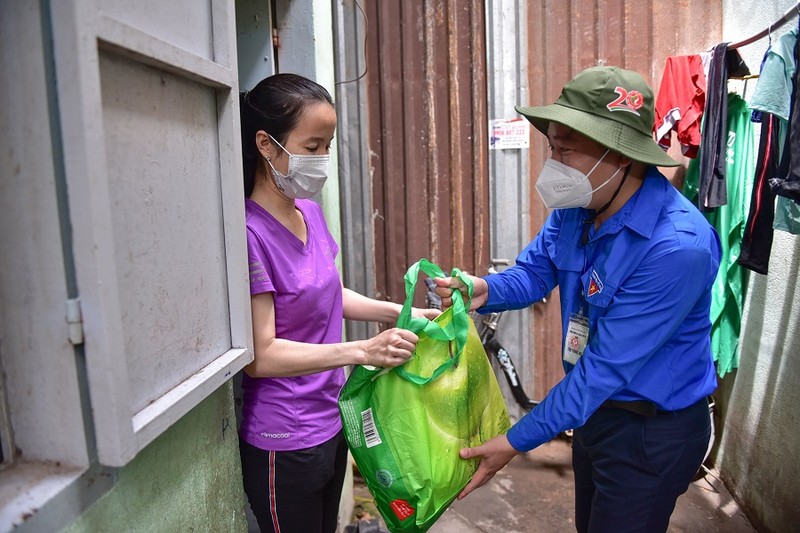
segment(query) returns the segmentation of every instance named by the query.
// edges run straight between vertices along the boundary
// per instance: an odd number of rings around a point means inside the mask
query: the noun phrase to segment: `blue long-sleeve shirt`
[[[591,225],[588,243],[582,246],[582,237],[589,211],[578,208],[553,210],[536,238],[520,253],[515,265],[499,274],[485,277],[489,287],[488,302],[478,310],[482,313],[524,308],[544,297],[557,285],[560,290],[563,343],[571,315],[582,313],[588,317],[589,333],[586,349],[574,365],[564,361],[565,376],[536,407],[506,433],[513,448],[522,451],[531,450],[565,430],[580,427],[605,400],[650,400],[663,410],[681,410],[714,392],[717,383],[710,345],[710,307],[712,287],[720,261],[720,244],[716,233],[703,216],[652,166],[636,194],[596,230]]]

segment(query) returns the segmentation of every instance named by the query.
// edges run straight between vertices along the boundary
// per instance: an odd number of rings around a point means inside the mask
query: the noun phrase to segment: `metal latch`
[[[69,342],[73,345],[79,345],[84,343],[84,336],[81,310],[79,297],[66,300],[66,314],[68,329],[68,336]]]

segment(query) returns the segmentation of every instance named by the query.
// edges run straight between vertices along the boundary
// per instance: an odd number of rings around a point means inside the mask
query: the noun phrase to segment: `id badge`
[[[584,352],[588,340],[589,332],[589,322],[587,317],[580,314],[570,314],[570,316],[565,343],[564,342],[563,360],[571,364],[575,365]]]

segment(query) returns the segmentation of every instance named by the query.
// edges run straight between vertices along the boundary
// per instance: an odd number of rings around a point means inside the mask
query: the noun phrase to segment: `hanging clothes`
[[[671,146],[671,131],[676,130],[676,137],[681,146],[682,152],[686,157],[693,158],[697,156],[701,138],[701,123],[706,97],[706,78],[703,67],[703,61],[699,54],[682,56],[671,56],[666,59],[665,67],[655,105],[655,139],[665,151]]]
[[[751,121],[757,123],[762,123],[762,112],[757,109],[752,109],[751,105]],[[759,68],[759,72],[762,73],[771,48],[771,44],[769,45],[763,56]],[[769,42],[771,43],[771,37]],[[746,88],[746,81],[745,86]],[[752,103],[752,97],[751,100]]]
[[[766,52],[757,85],[750,102],[754,120],[760,118],[761,112],[774,113],[776,118],[772,127],[762,129],[762,144],[766,129],[774,144],[763,165],[759,156],[759,170],[756,174],[756,180],[747,227],[756,238],[756,242],[751,242],[750,235],[746,235],[747,251],[742,254],[742,265],[762,274],[766,274],[773,236],[772,228],[800,235],[800,206],[792,200],[783,196],[776,197],[768,182],[760,182],[761,177],[767,180],[777,178],[781,175],[779,164],[791,153],[786,150],[786,140],[792,104],[793,79],[796,74],[795,48],[798,41],[798,28],[793,28],[774,42]]]
[[[720,378],[738,367],[738,349],[744,294],[743,269],[737,262],[740,253],[744,231],[746,214],[749,209],[749,192],[752,187],[755,161],[753,152],[754,140],[753,128],[747,103],[737,94],[732,93],[727,96],[727,126],[725,159],[727,204],[703,214],[716,229],[722,246],[722,260],[713,286],[710,318],[712,322],[711,344]],[[684,196],[695,202],[699,191],[700,158],[690,162],[683,190]]]
[[[748,75],[749,71],[737,50],[728,50],[727,43],[721,43],[714,47],[708,70],[706,100],[702,129],[702,148],[699,166],[698,206],[702,212],[727,204],[727,188],[725,184],[726,125],[728,95],[727,82],[730,76],[741,76]]]
[[[788,232],[795,235],[800,235],[800,205],[796,197],[786,194],[782,194],[779,190],[781,181],[777,180],[770,180],[770,187],[773,192],[781,195],[777,197],[773,227],[775,229]],[[794,142],[785,142],[781,161],[782,161],[780,176],[788,176],[788,172],[784,170],[783,165],[784,158],[790,158],[794,160],[791,166],[796,180],[797,170],[798,146],[797,139],[799,126],[795,123],[796,113],[793,109],[798,109],[798,96],[800,96],[800,83],[795,79],[794,94],[791,129],[789,135],[794,137]],[[795,57],[795,76],[800,76],[800,73],[796,67],[797,59],[797,51]],[[796,47],[800,47],[800,39],[796,39]]]
[[[777,200],[775,208],[775,212],[773,226],[774,229],[784,231],[796,235],[800,235],[800,205],[792,200],[781,196]]]
[[[756,87],[750,100],[750,108],[755,111],[759,111],[772,114],[787,122],[790,117],[792,87],[795,70],[794,51],[798,34],[798,29],[792,29],[774,42],[769,49],[763,62]]]
[[[761,131],[755,176],[751,197],[748,217],[745,227],[740,256],[737,261],[741,265],[760,274],[767,275],[769,260],[773,238],[773,230],[775,195],[769,187],[768,179],[778,174],[780,155],[779,128],[780,118],[769,113],[762,113]]]
[[[792,74],[792,80],[790,106],[790,117],[778,176],[769,180],[770,187],[775,194],[788,198],[796,202],[800,202],[800,107],[797,102],[800,98],[800,79],[798,79],[797,59],[800,52],[800,42],[795,34],[795,45],[793,51],[793,56],[795,64],[795,68]]]

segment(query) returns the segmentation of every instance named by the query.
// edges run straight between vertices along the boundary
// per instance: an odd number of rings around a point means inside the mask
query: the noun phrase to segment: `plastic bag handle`
[[[446,276],[440,267],[423,258],[418,261],[411,266],[404,277],[406,297],[402,310],[397,321],[397,327],[409,330],[417,334],[423,332],[430,338],[445,342],[455,341],[455,354],[441,365],[428,377],[421,376],[405,370],[402,365],[395,368],[397,374],[409,381],[419,385],[423,385],[437,378],[457,362],[466,344],[469,328],[469,317],[467,312],[473,293],[473,283],[461,270],[454,268],[450,275],[458,278],[467,286],[468,300],[464,301],[461,291],[455,289],[452,294],[452,321],[445,328],[435,322],[423,317],[412,317],[412,305],[415,289],[418,279],[420,270],[432,278]]]

